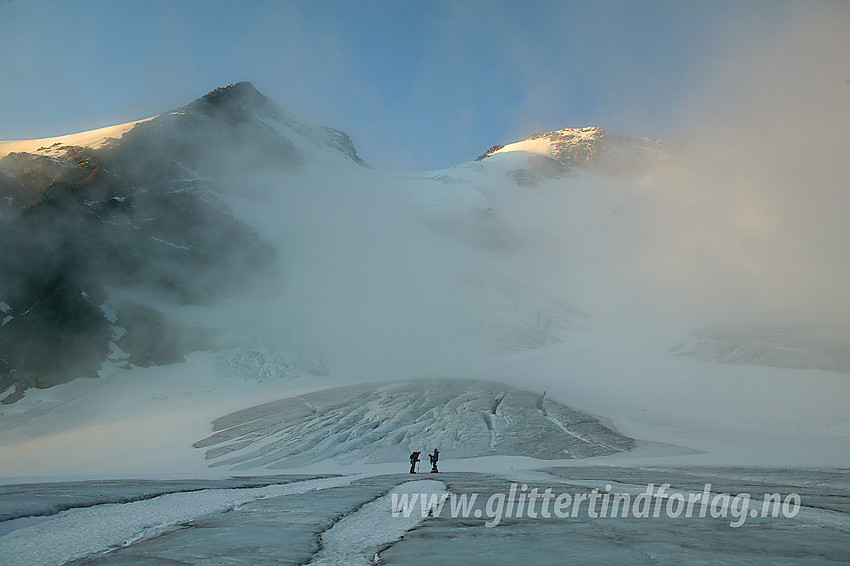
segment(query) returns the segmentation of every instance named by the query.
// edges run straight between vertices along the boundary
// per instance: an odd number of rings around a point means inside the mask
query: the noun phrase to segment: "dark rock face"
[[[64,273],[58,269],[41,280],[33,279],[23,302],[12,300],[11,304],[30,304],[22,314],[13,306],[7,316],[15,316],[0,328],[0,345],[3,357],[0,367],[0,389],[5,390],[13,385],[17,388],[4,402],[14,401],[29,387],[43,388],[81,376],[94,376],[109,352],[108,341],[112,333],[111,325],[102,312],[82,290],[77,275],[71,269]]]
[[[291,142],[263,120],[278,113],[273,103],[257,91],[248,83],[240,83],[229,87],[215,90],[194,102],[175,111],[138,125],[124,135],[120,141],[105,152],[111,162],[119,164],[125,175],[150,175],[152,171],[171,178],[186,177],[188,172],[204,176],[214,176],[222,173],[245,172],[274,168],[292,169],[303,163],[303,157]]]
[[[506,146],[498,144],[493,146],[480,156],[476,158],[476,161],[480,161],[484,159],[490,155],[504,148]]]
[[[361,165],[349,137],[340,131],[294,122],[249,83],[240,83],[213,91],[185,107],[140,124],[100,149],[64,146],[45,153],[13,153],[0,160],[0,358],[0,393],[16,388],[4,401],[14,401],[29,387],[46,387],[84,376],[95,376],[116,338],[116,327],[127,331],[118,347],[130,349],[130,363],[141,365],[171,363],[208,342],[169,325],[162,314],[129,307],[119,308],[118,320],[109,320],[103,308],[108,287],[137,291],[177,305],[206,303],[247,283],[275,258],[275,251],[233,215],[217,196],[208,180],[224,173],[241,173],[265,169],[295,169],[304,161],[300,150],[268,122],[281,122],[309,133],[316,142],[338,149]],[[171,344],[156,331],[170,327]],[[217,180],[217,190],[229,190]]]
[[[528,169],[514,169],[506,173],[506,175],[513,179],[518,186],[530,187],[531,188],[537,187],[540,179],[540,176]]]
[[[157,310],[133,303],[125,302],[117,308],[117,319],[125,325],[125,333],[115,342],[127,356],[127,362],[135,366],[146,367],[184,362],[186,354],[197,350],[210,349],[214,336],[210,331],[198,328],[190,328],[169,319]]]
[[[570,168],[559,160],[543,155],[530,155],[528,159],[529,169],[521,168],[508,171],[506,175],[513,179],[518,186],[532,187],[537,187],[542,178],[551,179],[561,178],[569,173]]]

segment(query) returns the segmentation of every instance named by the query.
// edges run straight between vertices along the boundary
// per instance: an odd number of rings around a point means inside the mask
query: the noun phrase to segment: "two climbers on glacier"
[[[420,460],[421,451],[413,451],[409,458],[411,466],[410,467],[410,474],[416,473],[416,466]],[[437,464],[439,457],[439,452],[437,448],[435,448],[432,454],[428,454],[431,465],[431,473],[438,473]]]

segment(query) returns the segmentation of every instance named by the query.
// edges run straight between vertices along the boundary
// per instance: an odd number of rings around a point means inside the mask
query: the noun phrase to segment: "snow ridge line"
[[[546,418],[553,422],[557,426],[561,429],[566,433],[588,444],[595,445],[600,445],[609,448],[618,452],[623,452],[623,449],[615,447],[603,442],[599,441],[595,441],[589,440],[582,436],[571,431],[562,424],[557,418],[547,415]]]
[[[551,416],[545,408],[540,408],[543,404],[545,396],[540,399],[538,407],[543,416],[564,432],[590,445],[598,445],[606,447],[618,452],[623,452],[624,450],[600,441],[592,441],[570,430],[559,420],[555,417]]]

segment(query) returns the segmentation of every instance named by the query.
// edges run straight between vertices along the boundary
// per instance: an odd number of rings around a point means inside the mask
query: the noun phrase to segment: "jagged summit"
[[[271,101],[259,92],[251,82],[247,81],[243,81],[224,87],[220,87],[213,90],[204,95],[197,100],[192,104],[203,103],[214,105],[232,104],[235,103],[250,106],[257,106],[266,104],[272,105]]]
[[[175,152],[182,157],[190,149],[193,155],[190,161],[204,160],[203,154],[210,154],[210,163],[219,164],[222,146],[230,147],[235,144],[240,155],[246,150],[260,159],[246,165],[268,167],[293,167],[304,161],[300,154],[313,148],[328,148],[337,151],[361,166],[369,167],[358,155],[353,143],[345,132],[293,117],[256,89],[251,82],[243,81],[212,90],[189,104],[154,117],[62,136],[30,140],[0,141],[0,159],[18,153],[22,153],[64,160],[71,148],[113,151],[120,150],[123,145],[130,145],[137,151],[140,143]],[[226,166],[239,165],[227,162]]]
[[[254,112],[260,112],[266,114],[276,114],[280,112],[276,105],[269,99],[257,90],[251,82],[243,81],[224,87],[217,88],[207,93],[191,103],[177,110],[178,113],[190,112],[210,116],[218,114],[223,114],[235,121],[241,121],[246,119]]]
[[[318,148],[327,147],[338,151],[361,166],[369,166],[358,156],[351,138],[344,132],[330,127],[313,124],[305,120],[296,118],[285,111],[255,88],[251,82],[243,81],[213,90],[191,103],[175,111],[175,114],[192,115],[227,121],[233,124],[241,124],[252,121],[258,121],[262,123],[253,125],[259,130],[265,130],[264,125],[278,130],[281,125],[301,135]]]
[[[649,138],[620,136],[596,125],[578,128],[566,128],[554,131],[535,133],[519,141],[505,145],[495,145],[476,159],[480,161],[495,155],[513,152],[523,152],[552,158],[564,166],[594,169],[616,174],[637,172],[641,169],[640,162],[643,157],[664,152],[667,143]]]
[[[581,128],[564,128],[556,131],[535,133],[521,140],[506,145],[502,144],[495,145],[476,159],[481,160],[495,153],[502,151],[515,151],[520,150],[551,153],[554,145],[564,146],[573,145],[583,142],[587,144],[601,140],[608,132],[599,126],[590,126]],[[543,143],[531,144],[525,142],[532,142],[544,138],[550,143]]]
[[[227,206],[227,200],[254,174],[270,171],[296,172],[313,164],[353,162],[366,167],[345,132],[292,117],[246,81],[213,90],[181,108],[148,119],[50,139],[0,142],[0,314],[0,383],[1,403],[15,402],[29,387],[47,387],[83,376],[95,376],[106,359],[124,365],[148,366],[179,361],[189,352],[208,347],[207,336],[168,320],[165,311],[124,300],[109,303],[115,290],[177,306],[206,305],[256,279],[276,261],[277,251]]]

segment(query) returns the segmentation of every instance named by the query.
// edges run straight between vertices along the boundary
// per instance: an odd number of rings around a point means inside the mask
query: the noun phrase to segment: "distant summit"
[[[523,152],[550,158],[567,168],[576,167],[614,174],[627,174],[639,172],[643,160],[652,156],[659,156],[669,151],[669,143],[644,137],[630,137],[617,135],[597,126],[577,128],[566,128],[555,131],[535,133],[519,141],[505,145],[495,145],[475,160],[480,161],[492,156],[514,152]]]

